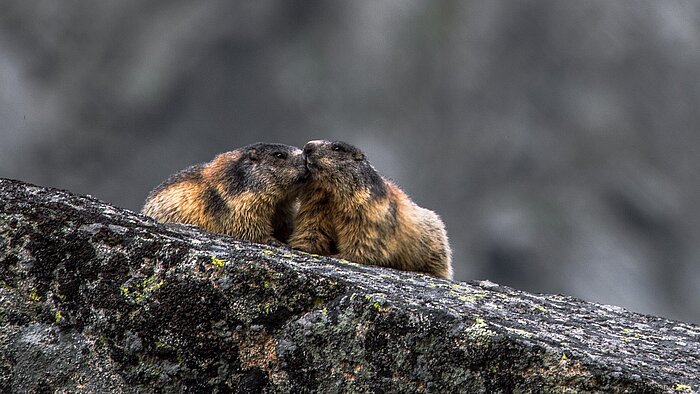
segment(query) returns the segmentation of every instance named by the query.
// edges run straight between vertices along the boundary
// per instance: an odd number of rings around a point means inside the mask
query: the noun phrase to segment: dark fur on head
[[[271,194],[283,192],[287,192],[290,187],[298,187],[307,176],[307,172],[304,166],[304,160],[302,156],[297,154],[298,148],[282,144],[255,143],[238,149],[242,154],[238,160],[226,162],[225,166],[219,173],[220,181],[227,185],[231,194],[235,194],[245,191],[259,191]]]
[[[386,188],[381,177],[369,162],[363,152],[354,146],[342,141],[319,141],[308,142],[304,148],[304,156],[309,173],[309,178],[311,183],[320,185],[337,190],[339,192],[350,193],[360,189],[369,189],[374,197],[380,198],[386,196]]]

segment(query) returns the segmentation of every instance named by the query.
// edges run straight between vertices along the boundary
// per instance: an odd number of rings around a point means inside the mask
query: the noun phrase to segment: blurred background
[[[700,322],[700,121],[700,3],[680,0],[622,2],[598,1],[416,1],[410,0],[202,2],[176,1],[104,0],[98,1],[4,0],[0,3],[0,175],[96,197],[138,212],[148,191],[170,174],[189,165],[210,160],[217,153],[258,141],[279,142],[300,146],[310,139],[341,139],[360,146],[380,172],[396,181],[418,204],[438,212],[447,224],[458,280],[485,279],[533,292],[560,293],[690,322]]]

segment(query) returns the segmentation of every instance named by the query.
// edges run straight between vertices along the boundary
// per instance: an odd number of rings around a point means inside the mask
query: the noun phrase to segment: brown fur
[[[443,223],[435,212],[417,206],[397,185],[379,175],[369,163],[362,152],[351,145],[342,142],[312,141],[305,146],[304,151],[310,175],[299,196],[300,206],[295,225],[295,230],[290,240],[290,246],[312,253],[337,257],[360,263],[384,266],[403,270],[421,272],[444,278],[452,278],[451,252]]]
[[[219,155],[208,163],[193,166],[176,173],[150,193],[141,212],[163,223],[179,223],[196,225],[208,231],[232,236],[239,239],[262,243],[286,242],[292,232],[294,216],[296,212],[296,197],[300,185],[307,173],[300,149],[285,145],[258,143]]]

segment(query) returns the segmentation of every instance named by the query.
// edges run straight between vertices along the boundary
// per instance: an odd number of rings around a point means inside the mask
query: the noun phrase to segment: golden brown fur
[[[209,163],[193,166],[176,173],[150,193],[141,212],[163,223],[179,223],[196,225],[208,231],[232,236],[239,239],[262,243],[286,242],[292,232],[294,216],[296,212],[296,196],[300,185],[307,173],[300,149],[285,145],[258,143],[219,155]]]
[[[300,205],[295,224],[295,230],[289,242],[290,246],[312,253],[337,257],[360,263],[384,266],[403,270],[421,272],[444,278],[452,278],[451,253],[444,225],[438,215],[431,211],[417,206],[400,188],[377,173],[366,159],[363,153],[353,146],[342,142],[310,141],[303,149],[310,175],[299,196]]]

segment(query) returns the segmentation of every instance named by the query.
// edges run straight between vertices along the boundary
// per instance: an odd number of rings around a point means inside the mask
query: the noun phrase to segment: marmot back
[[[147,198],[142,213],[164,223],[179,223],[196,225],[208,231],[228,235],[239,239],[262,243],[287,242],[293,228],[294,216],[296,212],[296,196],[307,172],[300,149],[282,144],[257,143],[218,155],[210,162],[189,167],[173,175],[152,191]]]
[[[295,230],[290,240],[290,246],[312,253],[330,255],[359,263],[385,266],[403,270],[421,272],[444,278],[452,278],[451,252],[443,222],[435,212],[417,206],[400,188],[377,173],[358,148],[343,142],[311,141],[304,147],[304,154],[310,176],[299,194],[300,206],[295,225]]]

